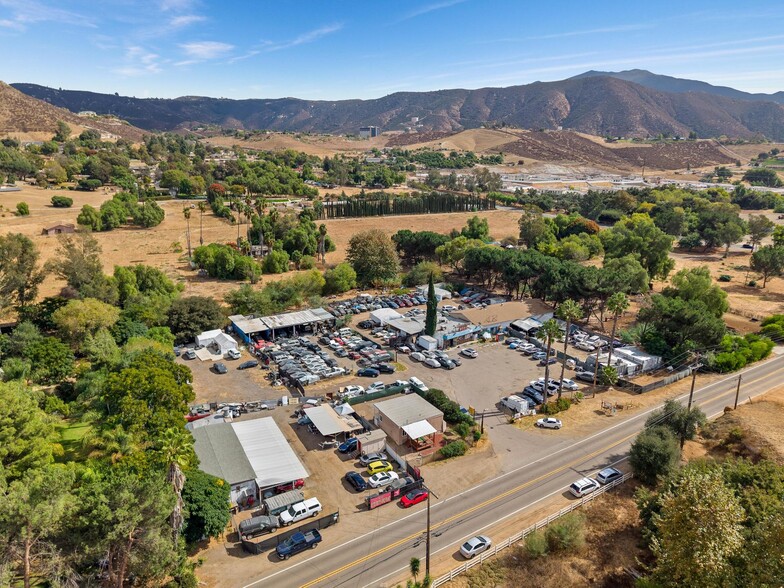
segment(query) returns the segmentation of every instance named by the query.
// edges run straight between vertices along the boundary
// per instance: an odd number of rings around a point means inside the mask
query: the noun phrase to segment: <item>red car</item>
[[[405,508],[410,507],[424,501],[428,499],[428,492],[423,489],[417,489],[411,491],[402,497],[400,501],[401,505]]]
[[[277,486],[275,489],[276,492],[279,493],[285,492],[297,489],[301,489],[304,485],[304,479],[299,479],[295,481],[287,484]]]

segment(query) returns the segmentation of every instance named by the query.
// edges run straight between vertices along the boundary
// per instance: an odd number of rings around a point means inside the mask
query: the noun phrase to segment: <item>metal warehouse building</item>
[[[250,504],[258,502],[259,493],[266,489],[309,477],[308,473],[271,416],[239,422],[217,424],[196,428],[192,432],[195,441],[194,448],[200,463],[199,470],[225,480],[231,485],[231,503],[243,506],[249,504],[249,498],[254,498]]]
[[[248,344],[253,339],[259,339],[274,340],[276,336],[295,335],[305,332],[310,332],[324,324],[333,324],[336,318],[330,313],[322,308],[315,308],[263,317],[235,315],[229,317],[234,332]]]

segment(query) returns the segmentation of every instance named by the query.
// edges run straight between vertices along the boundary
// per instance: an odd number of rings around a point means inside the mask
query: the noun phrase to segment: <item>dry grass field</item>
[[[186,223],[182,213],[185,201],[168,201],[161,204],[167,216],[159,227],[149,230],[126,228],[95,234],[103,249],[104,269],[110,273],[115,265],[146,263],[160,268],[174,279],[185,284],[187,293],[222,298],[227,290],[237,286],[233,283],[198,277],[188,266],[186,255]],[[57,246],[57,238],[40,235],[43,228],[59,222],[74,223],[82,204],[97,206],[114,194],[111,190],[88,192],[46,189],[20,184],[22,192],[0,192],[0,232],[20,232],[32,238],[37,245],[44,261],[52,257]],[[732,251],[728,259],[722,259],[722,251],[675,252],[676,269],[708,265],[715,280],[724,273],[732,276],[731,283],[716,282],[729,294],[731,314],[727,314],[728,323],[742,332],[757,331],[758,325],[748,319],[784,311],[784,278],[772,278],[765,289],[744,286],[750,255],[747,250]],[[399,216],[330,220],[325,223],[338,249],[326,257],[329,265],[344,260],[348,242],[355,233],[376,228],[390,235],[403,228],[414,230],[429,230],[445,233],[463,227],[473,213],[454,213],[408,216]],[[517,234],[518,212],[513,210],[498,210],[477,213],[488,220],[491,234],[496,240]],[[203,233],[204,243],[236,241],[237,229],[207,212],[203,218]],[[75,200],[71,209],[60,209],[50,206],[51,196],[64,193]],[[191,221],[191,247],[199,245],[199,214],[193,214]],[[42,295],[57,293],[61,284],[49,276],[42,288]],[[29,217],[17,217],[13,212],[19,201],[26,201],[32,210]],[[260,284],[286,276],[265,276]],[[663,285],[656,282],[655,290],[660,290]]]

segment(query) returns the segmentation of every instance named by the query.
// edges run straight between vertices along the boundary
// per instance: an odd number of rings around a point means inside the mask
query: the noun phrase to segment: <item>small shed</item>
[[[375,453],[383,451],[386,445],[387,434],[383,430],[379,429],[375,429],[365,433],[359,434],[355,436],[358,440],[361,453],[364,454]]]
[[[219,329],[209,331],[206,331],[196,336],[195,340],[197,345],[201,345],[205,347],[215,346],[221,355],[232,349],[236,350],[238,346],[236,341],[230,336],[224,333]]]
[[[322,436],[334,436],[343,433],[349,433],[356,430],[361,430],[363,427],[357,420],[349,416],[341,416],[329,405],[324,404],[307,409],[306,414]]]
[[[75,226],[70,223],[59,223],[49,227],[45,227],[42,231],[42,235],[50,236],[54,235],[65,234],[70,234],[75,232]]]

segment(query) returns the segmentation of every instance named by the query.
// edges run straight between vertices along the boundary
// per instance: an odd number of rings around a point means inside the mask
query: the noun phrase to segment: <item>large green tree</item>
[[[173,302],[168,313],[167,325],[178,342],[185,342],[192,341],[199,334],[204,331],[220,328],[225,324],[225,316],[219,304],[212,298],[196,296],[179,298]]]
[[[39,408],[30,391],[19,382],[0,383],[0,469],[8,482],[20,479],[26,471],[43,467],[51,463],[53,458],[53,447],[51,442],[54,430],[49,418]]]
[[[380,284],[397,278],[399,270],[399,261],[391,239],[383,232],[377,229],[373,229],[357,233],[351,237],[347,250],[346,259],[353,267],[357,275],[357,282],[363,285]]]
[[[73,468],[57,464],[51,464],[38,468],[32,468],[25,471],[21,477],[0,490],[0,527],[7,558],[14,563],[18,562],[24,587],[29,588],[45,579],[52,585],[75,583],[78,577],[67,558],[60,552],[58,539],[67,529],[71,517],[77,510],[76,498],[71,492],[75,477]]]
[[[18,233],[12,233],[7,235],[0,235],[0,313],[12,306],[25,306],[35,301],[39,287],[46,274],[38,264],[39,254],[35,244],[27,237]]]
[[[572,325],[583,316],[582,308],[574,300],[568,299],[558,306],[555,315],[566,323],[565,330],[566,335],[563,339],[564,343],[563,352],[563,356],[561,362],[561,369],[559,383],[558,398],[560,399],[562,394],[565,369],[566,365],[568,345]]]
[[[764,246],[753,253],[750,262],[751,269],[761,275],[763,279],[762,288],[765,288],[768,280],[773,277],[778,277],[784,274],[784,246]]]
[[[355,288],[357,284],[357,275],[353,267],[349,263],[343,262],[338,264],[324,273],[325,283],[324,290],[324,294],[339,294]]]
[[[665,477],[672,473],[677,467],[680,455],[680,450],[677,438],[669,427],[657,425],[643,430],[637,437],[630,448],[630,464],[636,476],[644,483],[654,485],[660,477]]]
[[[674,238],[658,228],[647,214],[636,213],[617,222],[612,229],[600,233],[604,246],[606,258],[623,257],[630,254],[635,255],[651,277],[665,279],[674,266],[674,262],[669,256]]]
[[[195,469],[187,472],[187,478],[182,493],[186,514],[184,535],[189,544],[200,540],[204,537],[217,537],[223,533],[231,517],[227,506],[230,496],[230,485],[223,480]]]
[[[49,266],[57,276],[66,281],[68,286],[81,293],[85,288],[105,279],[101,261],[101,254],[102,250],[96,239],[90,234],[85,231],[69,235],[61,235],[56,258],[50,261]]]
[[[744,543],[743,528],[744,511],[732,490],[725,485],[719,471],[700,472],[696,469],[688,469],[678,480],[677,488],[664,493],[659,502],[660,511],[656,519],[657,534],[653,539],[651,548],[657,559],[653,576],[660,586],[707,588],[730,585],[733,572],[733,558],[740,553]]]

